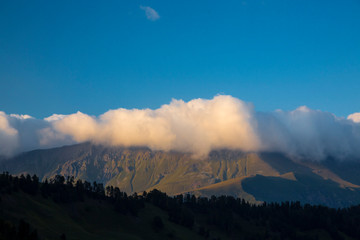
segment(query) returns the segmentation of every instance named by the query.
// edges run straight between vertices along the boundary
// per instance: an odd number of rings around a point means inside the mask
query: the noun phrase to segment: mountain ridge
[[[154,151],[144,147],[109,147],[87,143],[83,143],[58,148],[32,151],[24,153],[0,163],[0,170],[9,172],[13,174],[37,174],[41,180],[59,175],[73,176],[77,179],[101,182],[107,185],[117,186],[124,191],[130,193],[148,191],[156,188],[171,195],[189,192],[199,196],[219,195],[221,194],[244,198],[250,202],[296,200],[317,204],[322,204],[335,207],[352,205],[360,202],[360,191],[354,174],[355,183],[342,178],[339,169],[337,174],[332,170],[334,166],[329,163],[296,162],[280,153],[247,153],[239,151],[222,149],[213,151],[205,158],[199,159],[195,158],[189,153]],[[275,193],[270,193],[266,196],[258,191],[268,191],[262,187],[266,186]],[[282,192],[280,186],[288,190],[289,194]],[[272,182],[273,186],[268,186],[267,182]],[[276,198],[276,192],[282,197]]]

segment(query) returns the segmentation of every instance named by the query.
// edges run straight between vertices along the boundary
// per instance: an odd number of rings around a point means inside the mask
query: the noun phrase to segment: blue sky
[[[360,110],[360,1],[226,1],[105,1],[12,1],[2,0],[0,6],[0,110],[9,113],[27,114],[40,118],[56,113],[67,114],[79,111],[95,115],[117,108],[157,108],[175,98],[187,101],[196,98],[211,98],[217,94],[228,94],[254,104],[257,111],[272,111],[276,109],[290,110],[302,105],[331,112],[341,117]],[[144,11],[147,6],[156,11],[160,18],[149,19]]]

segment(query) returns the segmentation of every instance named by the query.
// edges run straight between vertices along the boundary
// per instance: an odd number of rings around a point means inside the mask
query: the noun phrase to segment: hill
[[[241,239],[245,240],[256,239],[290,239],[294,240],[317,239],[323,240],[332,239],[359,239],[360,233],[358,218],[360,211],[360,205],[344,209],[333,209],[321,206],[302,205],[298,202],[270,203],[255,205],[250,204],[244,200],[226,196],[206,198],[197,198],[193,195],[178,195],[171,197],[157,190],[146,192],[141,195],[134,194],[130,196],[111,186],[104,188],[101,183],[94,183],[66,178],[58,175],[49,181],[39,183],[37,176],[26,176],[14,177],[8,174],[0,174],[0,240],[21,239],[31,240],[48,239],[68,239],[72,240],[93,239],[214,239]]]

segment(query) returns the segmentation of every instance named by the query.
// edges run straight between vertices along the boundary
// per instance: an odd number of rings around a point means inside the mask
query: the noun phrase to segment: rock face
[[[33,151],[22,154],[11,159],[3,160],[0,164],[0,171],[7,171],[12,174],[36,174],[43,180],[59,174],[89,181],[95,181],[110,185],[117,186],[122,190],[129,193],[146,191],[156,188],[171,195],[188,192],[198,195],[207,196],[224,194],[243,198],[251,202],[299,200],[305,203],[322,204],[334,207],[347,206],[360,203],[360,188],[357,184],[360,179],[354,172],[360,166],[356,161],[352,161],[348,168],[345,163],[339,167],[339,163],[333,160],[326,161],[322,164],[309,162],[295,162],[281,154],[273,153],[244,153],[239,151],[221,150],[211,152],[206,159],[197,159],[188,154],[175,152],[152,151],[147,148],[134,148],[108,147],[84,143],[60,148]],[[344,177],[349,171],[352,175],[348,178]]]

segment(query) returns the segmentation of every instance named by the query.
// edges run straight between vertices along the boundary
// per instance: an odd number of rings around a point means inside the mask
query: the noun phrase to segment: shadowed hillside
[[[82,181],[57,175],[51,180],[40,183],[37,176],[26,176],[14,177],[6,173],[0,175],[0,240],[22,239],[26,240],[57,239],[85,240],[98,239],[209,239],[217,240],[222,239],[238,239],[242,240],[259,239],[289,239],[293,240],[322,239],[360,239],[360,230],[358,219],[360,209],[359,205],[350,208],[338,209],[333,209],[322,206],[302,205],[298,202],[268,203],[253,205],[242,199],[226,196],[206,198],[187,194],[170,197],[166,194],[155,189],[149,192],[145,192],[141,195],[135,194],[129,195],[112,186],[105,187],[101,183]]]

